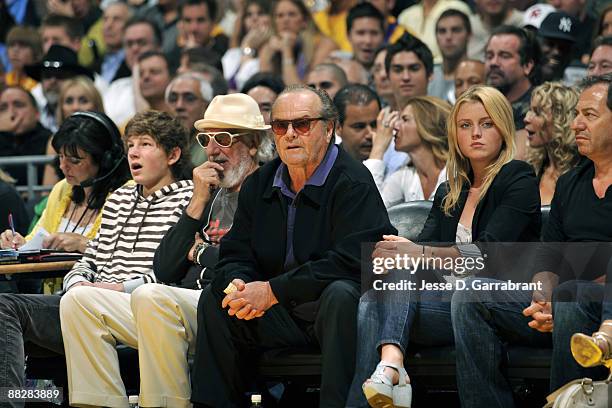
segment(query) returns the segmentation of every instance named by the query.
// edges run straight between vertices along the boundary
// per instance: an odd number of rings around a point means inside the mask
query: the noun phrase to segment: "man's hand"
[[[24,115],[18,115],[8,110],[6,110],[0,113],[0,131],[5,132],[17,134],[20,129],[22,128],[22,124],[24,120]]]
[[[386,257],[394,258],[398,255],[403,255],[405,254],[411,257],[417,257],[421,255],[422,251],[422,246],[414,243],[407,239],[393,235],[383,235],[384,240],[377,243],[372,254],[372,258],[388,258]]]
[[[95,287],[103,289],[112,290],[120,292],[125,292],[123,283],[110,283],[98,282],[94,283],[87,281],[82,281],[76,283],[69,288],[69,290],[78,286],[84,286]]]
[[[51,14],[56,14],[65,16],[70,17],[74,17],[74,11],[70,1],[56,0],[48,0],[47,5],[48,12]]]
[[[125,292],[123,283],[113,283],[97,282],[92,284],[92,286],[97,287],[103,289],[112,290],[120,292]]]
[[[256,281],[245,284],[241,279],[235,279],[231,282],[238,289],[225,296],[222,302],[222,307],[225,308],[229,306],[228,315],[235,316],[240,319],[249,320],[254,318],[263,316],[264,312],[274,305],[278,302],[271,289],[269,282]]]
[[[47,248],[61,250],[69,252],[77,252],[84,253],[88,243],[87,237],[74,233],[54,233],[46,237],[43,241],[43,248]]]
[[[194,243],[192,247],[189,251],[187,257],[188,260],[194,262],[194,259],[196,254],[194,253],[195,251],[196,246],[201,243],[204,242],[201,238],[199,233],[196,233],[195,235],[195,239]]]
[[[192,174],[194,185],[192,197],[186,211],[191,218],[198,219],[202,216],[204,209],[210,198],[210,193],[211,187],[217,187],[220,183],[220,178],[219,174],[223,174],[224,168],[218,163],[210,161],[207,161],[194,169]]]
[[[523,310],[523,316],[532,317],[533,320],[528,323],[531,328],[541,332],[552,332],[554,327],[551,302],[540,301],[532,300],[531,305]]]

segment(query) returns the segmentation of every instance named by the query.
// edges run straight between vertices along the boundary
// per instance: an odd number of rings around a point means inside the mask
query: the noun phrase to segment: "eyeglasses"
[[[312,123],[321,120],[326,120],[325,118],[319,117],[317,118],[305,118],[290,120],[274,120],[271,122],[271,126],[274,133],[279,136],[285,135],[287,131],[290,123],[296,133],[303,135],[307,134],[312,128]]]
[[[234,134],[224,131],[220,132],[202,132],[197,134],[196,137],[197,142],[205,149],[209,144],[211,139],[214,139],[217,144],[221,147],[230,147],[233,143],[233,138],[248,134],[249,133],[238,133]]]

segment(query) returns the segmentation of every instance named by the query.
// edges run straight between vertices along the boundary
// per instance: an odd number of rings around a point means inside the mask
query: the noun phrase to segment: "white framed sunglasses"
[[[225,131],[219,132],[201,132],[196,135],[196,139],[201,147],[206,148],[209,144],[212,138],[221,147],[230,147],[233,143],[233,139],[240,136],[247,135],[247,132],[237,133],[232,133]]]

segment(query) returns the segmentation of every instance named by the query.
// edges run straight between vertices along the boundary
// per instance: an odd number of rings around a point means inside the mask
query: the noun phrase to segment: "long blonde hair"
[[[532,102],[538,107],[541,112],[538,116],[544,116],[544,127],[550,122],[552,126],[552,134],[547,146],[533,147],[529,146],[527,150],[527,160],[534,168],[537,174],[541,171],[548,152],[552,163],[561,176],[575,165],[579,158],[574,133],[570,126],[575,116],[574,112],[578,101],[578,93],[575,89],[565,86],[559,82],[547,82],[532,90]]]
[[[451,105],[447,102],[434,96],[420,96],[410,98],[405,104],[412,107],[418,135],[424,143],[432,152],[436,161],[442,164],[446,163],[448,156],[447,122],[451,109]]]
[[[457,118],[460,108],[467,103],[478,103],[482,104],[502,138],[502,144],[501,149],[496,160],[486,167],[486,172],[478,199],[478,203],[485,196],[494,179],[504,165],[513,159],[515,152],[515,129],[511,105],[502,93],[494,88],[477,84],[461,95],[451,111],[448,123],[449,158],[447,164],[447,172],[449,191],[443,201],[443,210],[449,216],[451,211],[458,203],[464,184],[471,185],[469,176],[471,169],[471,163],[460,150],[457,135]]]
[[[93,81],[85,76],[79,76],[65,80],[60,87],[60,93],[59,95],[56,113],[56,117],[58,125],[61,125],[66,118],[63,113],[63,105],[66,94],[72,87],[79,87],[84,90],[85,95],[91,100],[94,106],[94,111],[99,112],[104,112],[104,108],[102,98]]]

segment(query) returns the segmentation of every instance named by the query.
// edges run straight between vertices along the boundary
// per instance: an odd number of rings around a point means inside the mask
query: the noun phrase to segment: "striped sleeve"
[[[137,190],[137,186],[122,187],[110,196],[104,207],[101,226],[98,235],[89,245],[83,257],[73,268],[63,281],[66,290],[79,281],[114,283],[123,283],[127,291],[131,291],[141,284],[155,282],[153,271],[153,259],[155,251],[165,234],[178,220],[188,204],[192,194],[193,186],[191,181],[179,181],[157,191],[148,197],[142,197]]]

